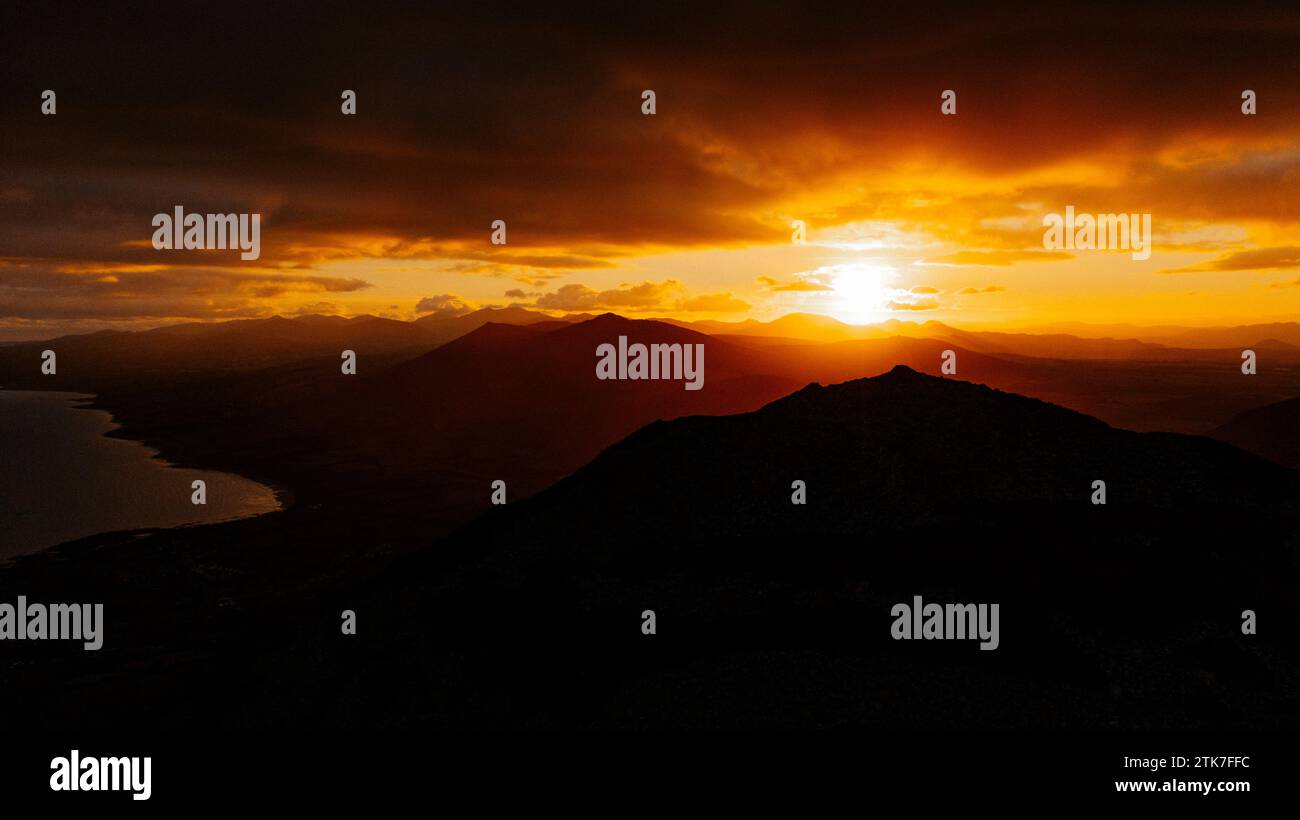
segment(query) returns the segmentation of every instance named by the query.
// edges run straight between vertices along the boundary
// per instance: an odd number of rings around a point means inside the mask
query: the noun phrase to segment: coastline
[[[13,555],[0,556],[0,567],[8,566],[14,562],[83,542],[104,538],[115,540],[125,534],[142,537],[169,530],[187,530],[247,520],[286,511],[295,505],[296,495],[292,487],[278,479],[255,475],[243,469],[230,469],[230,465],[215,466],[206,458],[189,456],[182,448],[171,446],[166,453],[149,435],[147,430],[135,429],[118,418],[111,403],[103,403],[98,395],[81,390],[43,390],[22,386],[10,388],[0,387],[0,392],[17,393],[39,393],[62,399],[70,411],[87,410],[104,416],[107,427],[97,435],[141,448],[144,459],[151,468],[217,475],[256,485],[269,494],[275,506],[258,512],[218,517],[208,520],[164,525],[106,529],[73,537]]]
[[[80,399],[75,409],[92,410],[108,413],[113,427],[103,433],[105,437],[131,441],[142,445],[151,451],[151,457],[167,468],[188,469],[231,474],[266,487],[273,492],[279,508],[260,515],[286,511],[295,504],[296,498],[293,488],[279,479],[260,474],[256,469],[232,469],[227,466],[214,466],[187,452],[182,442],[175,440],[162,441],[155,438],[147,428],[135,429],[130,422],[121,420],[111,405],[103,401],[100,394],[80,393],[87,398]],[[216,524],[238,519],[227,519],[208,523]],[[201,524],[188,526],[205,526]]]

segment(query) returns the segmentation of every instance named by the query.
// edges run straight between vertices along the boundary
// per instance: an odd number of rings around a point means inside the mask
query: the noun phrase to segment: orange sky
[[[1083,7],[1062,18],[1032,6],[995,12],[954,6],[944,10],[859,11],[831,18],[789,9],[601,18],[565,9],[478,18],[472,10],[304,23],[265,9],[228,39],[221,23],[179,36],[164,21],[108,15],[50,27],[48,19],[13,20],[31,32],[0,95],[6,129],[0,163],[0,338],[311,311],[395,316],[515,303],[538,309],[735,320],[811,310],[853,322],[930,318],[966,326],[1010,326],[1065,321],[1200,325],[1290,320],[1300,315],[1300,13],[1243,5],[1226,12]],[[223,251],[159,252],[149,246],[151,216],[179,204],[196,212],[261,212],[263,248],[256,263]],[[1154,250],[1145,262],[1118,251],[1044,251],[1042,216],[1069,206],[1090,213],[1151,213]],[[344,118],[337,108],[341,88],[358,90],[358,115]],[[59,90],[58,115],[41,116],[39,91]],[[489,243],[492,220],[507,220],[508,245]],[[957,91],[957,115],[940,114],[940,92]],[[640,114],[642,89],[658,94],[656,115]],[[1258,115],[1241,114],[1241,91],[1258,94]],[[808,223],[807,243],[791,243],[791,221]]]

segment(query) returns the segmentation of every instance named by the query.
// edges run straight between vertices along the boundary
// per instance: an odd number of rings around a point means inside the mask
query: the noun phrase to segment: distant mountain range
[[[830,383],[794,378],[804,348],[806,367],[834,376],[909,357],[936,373],[944,340],[903,337],[751,347],[674,325],[609,316],[576,323],[485,324],[452,342],[378,366],[364,353],[358,377],[341,377],[335,354],[247,372],[108,379],[99,399],[135,435],[175,460],[267,478],[290,488],[294,502],[283,512],[224,525],[97,538],[2,569],[7,588],[104,600],[115,618],[113,651],[64,654],[0,667],[0,686],[26,708],[5,714],[5,727],[115,725],[147,708],[159,727],[320,725],[538,729],[571,728],[1300,728],[1293,704],[1300,695],[1300,580],[1293,554],[1300,523],[1300,473],[1207,437],[1122,430],[1061,406],[900,365]],[[1108,402],[1107,386],[1156,391],[1170,368],[1203,380],[1205,366],[1013,360],[959,349],[962,373],[1029,381],[1058,371],[1079,397]],[[615,336],[707,346],[707,389],[692,393],[673,382],[596,381],[594,346]],[[991,653],[965,641],[893,641],[890,608],[917,595],[936,602],[999,604],[1001,645]],[[283,321],[221,331],[299,338]],[[360,639],[339,639],[339,612],[359,613]],[[488,503],[493,479],[510,485],[505,507]],[[1185,397],[1197,405],[1225,391],[1215,382]],[[1241,634],[1241,613],[1258,613],[1258,635]],[[655,611],[657,634],[641,634],[644,611]],[[1106,482],[1106,505],[1092,504],[1096,480]],[[806,488],[806,504],[791,503],[796,480]]]
[[[744,350],[696,332],[657,322],[630,320],[610,314],[572,325],[538,321],[527,325],[486,324],[458,339],[392,369],[343,413],[363,421],[365,442],[379,451],[420,453],[441,462],[502,464],[500,477],[519,475],[516,464],[545,465],[546,483],[589,461],[604,447],[653,420],[696,414],[745,413],[806,383],[782,373],[764,373]],[[688,392],[680,380],[600,382],[595,376],[596,348],[603,343],[617,343],[620,334],[642,344],[706,344],[705,388]],[[541,487],[525,479],[520,488],[531,492]]]
[[[1300,323],[1293,322],[1202,328],[1062,323],[1013,331],[962,330],[937,321],[912,322],[893,319],[870,325],[851,325],[820,314],[791,313],[766,323],[751,319],[738,322],[653,318],[658,321],[716,336],[730,336],[787,341],[826,342],[878,339],[900,336],[949,340],[973,351],[1056,358],[1123,359],[1166,358],[1166,350],[1221,350],[1260,347],[1277,351],[1300,351]],[[223,333],[219,328],[250,328],[287,321],[318,328],[363,330],[357,338],[370,338],[366,332],[387,325],[413,325],[425,335],[410,337],[439,344],[449,342],[490,322],[499,324],[578,323],[595,317],[589,313],[554,315],[517,306],[484,308],[460,314],[432,313],[408,323],[366,315],[351,317],[318,314],[212,323],[188,323],[132,333],[116,331],[62,337],[48,342],[68,343],[75,339],[136,336],[159,333],[198,337],[210,332]],[[6,342],[10,344],[33,345],[39,342]]]
[[[465,335],[489,323],[524,326],[541,323],[566,322],[577,322],[592,318],[590,314],[573,315],[557,318],[547,314],[516,307],[486,308],[458,316],[429,315],[415,320],[414,324],[423,329],[435,343],[445,343]]]
[[[890,322],[862,329],[815,315],[793,314],[769,323],[676,322],[626,319],[612,314],[562,319],[516,307],[401,322],[373,317],[311,316],[172,326],[136,333],[100,333],[0,347],[0,385],[12,388],[60,389],[97,393],[104,407],[155,432],[171,429],[179,442],[186,424],[203,424],[230,452],[279,452],[294,444],[310,456],[289,460],[301,465],[339,448],[343,461],[416,469],[419,464],[440,463],[462,475],[466,489],[503,463],[530,465],[520,487],[536,490],[586,462],[602,448],[655,419],[746,412],[810,383],[830,384],[884,373],[897,364],[936,375],[945,350],[956,354],[956,377],[1051,401],[1131,429],[1205,433],[1246,411],[1300,395],[1300,351],[1281,340],[1260,339],[1258,376],[1242,375],[1239,349],[1165,348],[1142,341],[962,331],[937,323]],[[595,378],[595,349],[623,335],[642,342],[706,344],[705,390],[694,393],[668,382],[602,383]],[[40,374],[40,353],[47,348],[58,353],[58,376]],[[339,376],[342,350],[358,353],[358,376]]]

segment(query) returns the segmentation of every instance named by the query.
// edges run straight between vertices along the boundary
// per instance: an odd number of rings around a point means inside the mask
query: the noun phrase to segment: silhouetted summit
[[[962,381],[925,375],[900,365],[882,376],[829,386],[810,385],[755,412],[733,416],[684,418],[645,426],[526,507],[511,512],[527,520],[523,528],[563,527],[566,538],[626,528],[621,522],[635,521],[637,531],[670,534],[688,527],[727,534],[825,531],[873,533],[882,528],[909,529],[921,523],[987,516],[1001,507],[1032,504],[1113,515],[1116,509],[1259,508],[1299,501],[1297,477],[1238,450],[1202,438],[1118,430],[1090,417],[1051,404]],[[794,479],[807,483],[809,503],[801,507],[789,502]],[[1106,482],[1107,506],[1094,508],[1090,500],[1095,480]]]
[[[750,410],[797,387],[798,381],[753,371],[745,352],[699,333],[659,322],[631,320],[609,314],[578,323],[540,323],[527,326],[488,324],[380,375],[374,392],[358,395],[349,415],[359,419],[375,441],[374,451],[414,456],[428,462],[457,458],[462,465],[492,463],[495,476],[523,481],[517,489],[531,491],[549,483],[583,465],[604,448],[652,420],[701,413],[719,414]],[[702,375],[703,390],[686,390],[684,378],[649,380],[599,380],[596,368],[598,347],[617,344],[620,336],[627,336],[630,343],[705,344]]]
[[[1300,475],[1218,442],[1179,435],[1129,432],[1042,401],[898,367],[881,376],[829,386],[811,385],[750,413],[653,422],[602,453],[593,462],[535,497],[499,508],[383,576],[366,597],[376,643],[364,662],[423,670],[408,684],[421,702],[473,704],[424,716],[441,725],[746,726],[1246,726],[1292,721],[1300,661],[1286,637],[1300,624],[1300,587],[1293,559]],[[991,653],[964,642],[901,642],[891,639],[891,607],[918,594],[930,601],[999,603],[1003,643]],[[1246,638],[1239,629],[1246,607],[1273,621],[1277,632]],[[642,612],[656,612],[657,634],[640,633]],[[527,694],[508,683],[528,678]]]
[[[884,378],[902,380],[914,377],[919,378],[923,376],[912,368],[902,364],[897,364],[887,373],[878,378]]]

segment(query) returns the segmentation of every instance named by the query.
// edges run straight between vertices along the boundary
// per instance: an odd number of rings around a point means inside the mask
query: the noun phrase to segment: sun
[[[830,312],[837,319],[852,324],[867,324],[882,321],[891,315],[890,306],[895,290],[889,283],[898,275],[888,266],[863,263],[852,263],[834,267],[830,284],[833,291],[830,302]]]

